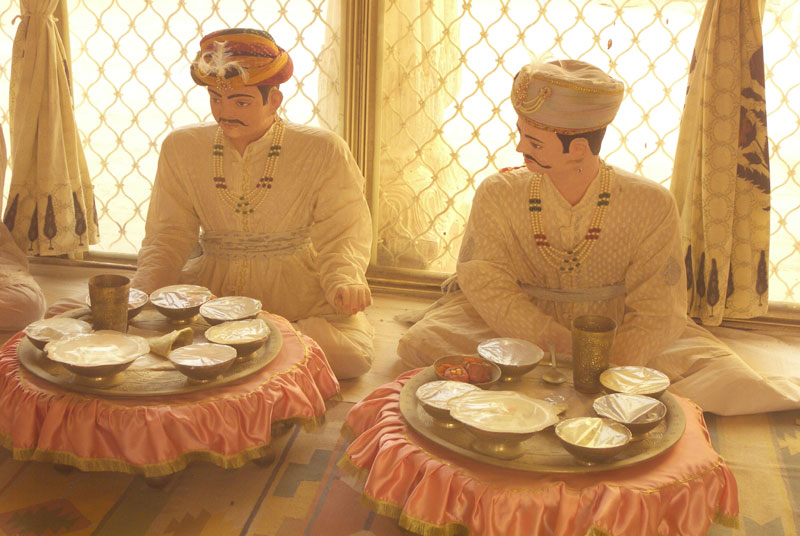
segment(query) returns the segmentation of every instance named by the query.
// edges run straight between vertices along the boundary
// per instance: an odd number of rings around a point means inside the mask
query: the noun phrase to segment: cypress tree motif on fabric
[[[43,228],[44,235],[49,241],[49,249],[53,251],[52,241],[57,233],[57,226],[52,200],[52,196],[48,194],[48,198]]]
[[[709,275],[707,294],[707,302],[711,309],[711,314],[713,317],[713,309],[720,299],[718,270],[717,266],[716,259],[712,259],[711,269]]]
[[[29,227],[28,232],[28,237],[30,244],[29,251],[33,251],[33,244],[38,238],[38,202],[34,208]]]
[[[93,220],[95,225],[99,230],[99,226],[97,212],[96,198],[93,196],[92,200],[93,214]]]
[[[765,250],[761,250],[760,257],[757,269],[757,278],[755,290],[759,295],[759,305],[763,305],[763,295],[767,292],[768,288],[767,265],[765,253]]]
[[[688,307],[690,311],[693,303],[694,295],[694,283],[693,279],[692,256],[692,248],[690,243],[687,248],[685,259],[685,265],[687,284],[687,290],[689,301],[689,305]]]
[[[3,221],[9,231],[13,231],[15,224],[15,220],[16,218],[19,194],[16,194],[10,206],[7,209]]]
[[[78,199],[77,192],[73,192],[73,197],[75,217],[75,232],[78,236],[79,240],[79,245],[82,246],[82,235],[86,232],[87,228],[86,220]]]
[[[705,252],[702,252],[700,258],[696,279],[696,283],[697,293],[700,298],[704,298],[706,294],[705,275]]]

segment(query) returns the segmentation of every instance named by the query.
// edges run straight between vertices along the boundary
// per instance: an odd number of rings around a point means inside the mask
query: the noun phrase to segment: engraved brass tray
[[[504,459],[484,454],[472,449],[476,437],[464,427],[449,428],[438,423],[425,411],[416,398],[416,390],[422,384],[439,379],[431,366],[412,377],[403,387],[400,394],[400,411],[410,426],[421,435],[439,445],[473,460],[506,468],[533,472],[552,473],[585,473],[611,470],[631,466],[655,457],[667,450],[679,440],[685,430],[686,420],[683,410],[674,397],[666,391],[660,400],[668,407],[665,420],[637,441],[631,442],[622,453],[606,462],[587,465],[580,462],[565,450],[550,427],[521,442],[523,454],[515,459]],[[557,386],[545,384],[540,378],[546,367],[538,367],[533,372],[514,382],[493,386],[493,390],[512,390],[540,399],[554,399],[567,406],[562,418],[581,416],[596,416],[591,405],[596,397],[605,393],[587,395],[575,391],[570,382]]]
[[[280,330],[268,317],[260,315],[270,328],[270,334],[265,344],[251,356],[238,360],[216,379],[201,383],[190,379],[172,367],[168,359],[163,357],[163,365],[154,370],[136,367],[136,363],[121,373],[111,385],[94,384],[76,376],[57,363],[47,358],[44,352],[37,349],[25,336],[19,343],[17,353],[19,361],[24,368],[36,376],[65,389],[82,393],[112,397],[136,397],[181,394],[217,387],[236,381],[262,369],[276,357],[282,345],[282,336]],[[154,336],[191,326],[194,333],[194,342],[207,342],[203,334],[209,325],[198,316],[193,322],[178,324],[173,323],[149,306],[129,322],[128,333],[133,335]],[[69,315],[91,322],[91,318],[86,308]]]

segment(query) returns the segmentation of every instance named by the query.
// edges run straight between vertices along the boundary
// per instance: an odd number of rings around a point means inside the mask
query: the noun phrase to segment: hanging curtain
[[[60,0],[21,0],[21,17],[13,45],[10,85],[10,123],[11,187],[3,220],[21,249],[29,255],[48,256],[81,253],[98,241],[97,219],[92,187],[74,116],[69,77],[69,63],[54,15]],[[64,17],[67,10],[60,10],[59,15]]]
[[[3,131],[0,125],[0,209],[2,209],[2,200],[3,202],[2,194],[4,191],[5,181],[5,177],[7,169],[7,150],[4,136]]]
[[[469,188],[466,173],[452,158],[453,149],[443,139],[442,126],[449,106],[453,104],[460,88],[460,17],[463,13],[459,3],[448,0],[396,0],[387,4],[384,22],[384,49],[381,104],[380,161],[381,182],[379,197],[378,264],[437,271],[452,271],[450,259],[445,256],[451,237],[461,236],[466,216],[469,212],[468,201],[454,198]],[[458,251],[457,244],[450,244],[450,251]]]
[[[692,59],[671,185],[680,212],[688,287],[688,314],[708,325],[719,325],[723,318],[750,318],[767,312],[770,215],[770,182],[766,119],[765,82],[759,0],[709,0],[705,9]]]

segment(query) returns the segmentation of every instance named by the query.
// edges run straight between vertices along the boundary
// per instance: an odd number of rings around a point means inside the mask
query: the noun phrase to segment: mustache
[[[221,123],[226,122],[224,123],[238,124],[243,126],[247,126],[245,123],[237,119],[232,119],[220,118],[217,123]]]
[[[541,167],[545,169],[549,169],[553,166],[543,164],[533,157],[527,154],[523,153],[523,155],[525,158],[530,160],[534,162]]]

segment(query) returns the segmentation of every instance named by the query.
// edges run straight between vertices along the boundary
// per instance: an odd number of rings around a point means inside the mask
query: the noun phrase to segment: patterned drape
[[[2,207],[2,192],[4,192],[5,178],[7,167],[7,152],[4,135],[1,127],[0,129],[0,210]]]
[[[463,231],[463,223],[451,209],[456,204],[449,199],[469,187],[465,175],[453,155],[454,149],[444,141],[442,127],[448,108],[454,101],[461,84],[459,39],[461,5],[449,0],[395,0],[389,4],[384,19],[384,49],[381,103],[379,224],[378,229],[378,264],[445,272],[445,267],[431,261],[440,257],[450,236],[460,236]],[[460,206],[462,214],[468,213],[468,207]]]
[[[92,186],[75,122],[69,79],[69,62],[53,15],[60,0],[21,0],[22,15],[13,45],[10,84],[10,150],[12,165],[10,193],[3,220],[21,249],[29,255],[49,256],[84,252],[99,239]],[[65,16],[67,10],[62,10],[58,15]]]
[[[765,314],[767,306],[770,212],[770,184],[761,21],[758,0],[708,0],[691,62],[687,94],[682,119],[671,185],[681,216],[688,290],[688,313],[708,325],[719,325],[723,318],[747,318]]]

